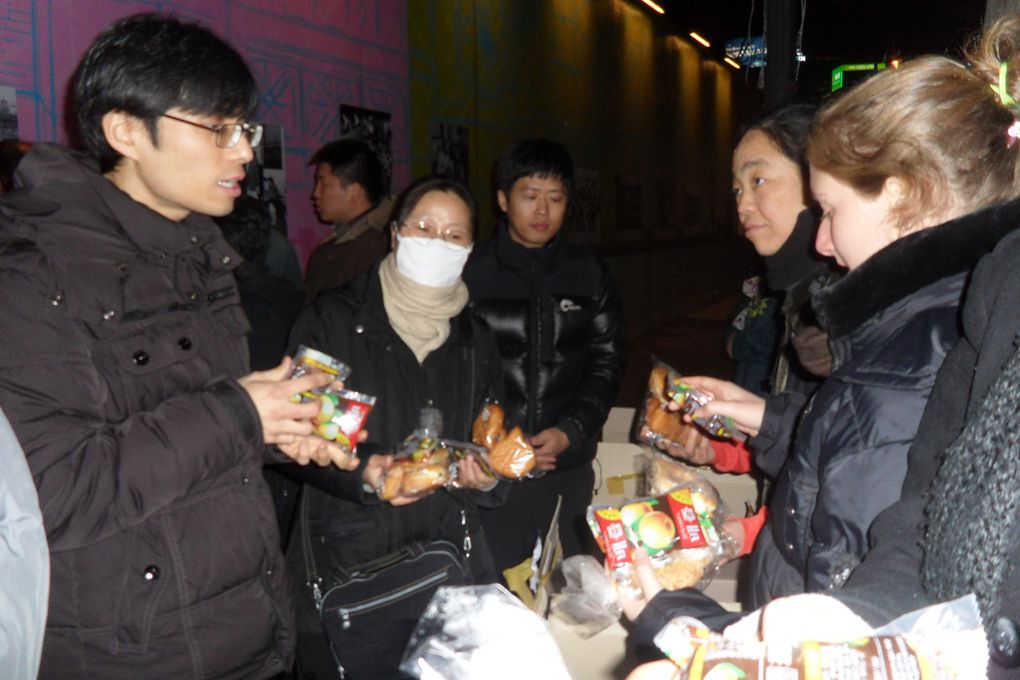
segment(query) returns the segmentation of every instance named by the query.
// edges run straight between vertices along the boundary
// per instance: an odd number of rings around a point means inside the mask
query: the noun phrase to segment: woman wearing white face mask
[[[496,347],[487,327],[467,309],[468,291],[460,276],[474,241],[475,202],[464,186],[443,178],[426,178],[412,184],[398,201],[391,225],[393,252],[367,273],[341,288],[323,292],[298,320],[292,334],[292,347],[302,343],[342,360],[353,369],[346,388],[377,396],[377,403],[366,424],[371,439],[357,447],[362,466],[350,474],[337,469],[292,471],[306,482],[311,543],[322,548],[317,564],[357,565],[395,551],[410,541],[445,539],[463,548],[475,583],[495,582],[496,577],[478,518],[477,506],[499,505],[507,487],[486,476],[474,462],[461,461],[460,476],[464,489],[440,490],[417,501],[402,497],[388,503],[379,502],[374,491],[381,475],[391,462],[390,452],[418,427],[423,409],[437,409],[442,417],[441,435],[452,440],[469,441],[472,421],[485,401],[502,396],[501,374]],[[302,583],[297,592],[299,628],[298,677],[337,678],[336,665],[321,632],[309,592]],[[357,678],[396,677],[401,649],[372,648],[336,651],[347,672]],[[297,575],[306,573],[300,542],[293,540],[287,555]]]

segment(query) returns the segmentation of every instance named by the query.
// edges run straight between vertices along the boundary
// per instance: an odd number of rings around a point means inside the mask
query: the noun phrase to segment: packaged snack
[[[648,387],[643,407],[637,410],[633,432],[634,441],[656,447],[662,441],[682,446],[689,434],[695,427],[683,421],[682,414],[678,411],[668,411],[669,399],[666,395],[666,384],[670,369],[657,360],[649,376]]]
[[[472,442],[486,449],[488,465],[499,476],[510,479],[520,479],[531,474],[538,462],[533,449],[525,437],[521,428],[516,426],[507,433],[504,426],[505,413],[502,407],[495,403],[486,403],[473,423],[472,432]]]
[[[473,458],[478,464],[484,473],[491,477],[495,478],[496,474],[488,462],[488,453],[485,448],[471,443],[459,442],[445,439],[439,442],[440,447],[449,450],[455,461]],[[459,478],[456,475],[452,481],[452,485],[456,487],[460,486]]]
[[[730,540],[722,538],[716,527],[726,515],[715,491],[706,480],[679,486],[662,495],[637,499],[621,506],[593,505],[588,507],[587,520],[598,544],[606,556],[606,562],[617,584],[631,595],[639,594],[640,589],[633,576],[631,567],[635,550],[643,550],[649,555],[652,566],[664,588],[671,590],[687,587],[703,588],[713,577],[722,557],[734,554],[735,548]]]
[[[642,469],[644,482],[644,494],[652,496],[663,495],[675,487],[683,484],[703,481],[704,477],[698,473],[694,467],[661,452],[652,450],[639,457],[636,463]]]
[[[497,403],[490,402],[485,404],[473,423],[472,432],[472,442],[489,450],[506,435],[504,424],[505,414],[504,409]]]
[[[293,367],[289,377],[293,379],[314,372],[323,372],[341,381],[345,380],[350,376],[351,368],[341,361],[304,345],[300,345],[293,359]]]
[[[526,440],[520,427],[515,426],[509,433],[492,447],[488,453],[489,466],[500,476],[512,479],[520,479],[532,472],[537,462],[537,458],[533,448]]]
[[[401,496],[424,496],[450,483],[456,475],[456,462],[448,449],[433,446],[429,448],[418,448],[412,456],[397,457],[385,474],[378,492],[379,499],[386,501]]]
[[[905,615],[868,635],[841,642],[822,641],[776,642],[731,634],[732,627],[722,634],[712,632],[694,618],[680,617],[667,624],[655,638],[656,645],[679,667],[673,677],[685,680],[804,678],[823,680],[967,680],[986,677],[988,649],[975,598],[970,595],[954,601],[930,606]]]
[[[710,395],[684,382],[681,376],[672,371],[666,385],[666,396],[680,405],[682,413],[691,415],[713,399]],[[732,439],[743,440],[747,437],[735,427],[731,419],[717,415],[713,415],[708,418],[694,418],[695,423],[711,435],[723,439]]]
[[[316,435],[341,446],[351,454],[356,450],[358,436],[376,401],[376,397],[348,390],[325,387],[306,391],[294,396],[295,401],[306,402],[315,401],[319,403],[320,411],[314,422]],[[345,380],[351,375],[351,368],[340,360],[301,344],[295,356],[289,379],[295,379],[316,372],[324,373],[339,380]]]
[[[707,394],[685,383],[679,373],[663,362],[655,359],[649,378],[644,405],[636,414],[633,435],[634,441],[656,447],[661,441],[683,447],[692,430],[700,428],[712,437],[745,440],[745,435],[737,430],[729,419],[716,416],[694,419],[698,428],[684,421],[683,414],[691,414],[711,399]],[[671,411],[668,407],[671,401],[681,405],[680,411]]]
[[[336,390],[327,388],[310,392],[302,395],[303,400],[319,400],[320,410],[315,422],[315,434],[323,438],[338,444],[350,452],[356,451],[358,436],[374,406],[377,397],[344,389]]]

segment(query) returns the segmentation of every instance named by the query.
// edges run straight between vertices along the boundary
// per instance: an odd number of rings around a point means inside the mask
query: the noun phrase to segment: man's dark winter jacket
[[[603,263],[558,236],[544,248],[530,250],[513,242],[506,226],[500,227],[495,237],[477,247],[463,275],[471,292],[472,306],[488,323],[498,341],[504,375],[508,424],[521,426],[529,436],[555,426],[567,434],[572,446],[558,458],[558,471],[589,463],[595,455],[598,434],[615,399],[623,369],[625,332],[623,325],[622,303],[616,287]]]
[[[259,678],[277,675],[290,667],[295,634],[271,501],[260,472],[265,447],[255,407],[235,380],[247,372],[246,322],[230,270],[238,259],[210,219],[196,215],[174,223],[131,199],[98,173],[92,164],[60,148],[39,145],[18,168],[24,188],[0,202],[0,402],[25,450],[39,493],[51,555],[51,592],[40,678]]]
[[[923,521],[929,488],[945,452],[967,422],[979,415],[982,401],[1003,366],[1017,349],[1020,326],[1020,231],[1020,200],[987,209],[968,218],[971,238],[980,234],[999,235],[1011,231],[977,267],[967,291],[962,315],[963,335],[945,361],[924,414],[916,440],[910,450],[908,472],[903,485],[901,500],[876,518],[870,535],[872,547],[845,587],[834,594],[872,624],[880,625],[904,613],[932,603],[921,583]],[[993,658],[988,674],[990,678],[1020,678],[1020,637],[1016,634],[1020,620],[1020,576],[1014,567],[1003,586],[1000,601],[1001,617],[988,626],[999,633],[991,638]],[[1012,552],[1001,557],[1014,565],[1020,564],[1020,545],[1013,541]]]

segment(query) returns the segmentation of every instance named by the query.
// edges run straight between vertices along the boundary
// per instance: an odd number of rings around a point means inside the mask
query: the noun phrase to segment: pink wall
[[[140,11],[163,11],[208,25],[239,49],[252,66],[262,92],[259,121],[283,126],[286,151],[288,229],[303,262],[328,228],[317,223],[308,203],[312,176],[305,164],[309,155],[322,143],[339,136],[338,108],[341,103],[389,112],[392,118],[393,186],[398,189],[409,181],[408,64],[405,5],[403,0],[193,0],[162,1],[120,0],[0,0],[0,85],[17,88],[20,137],[38,141],[63,141],[64,92],[70,75],[93,37],[114,18]]]

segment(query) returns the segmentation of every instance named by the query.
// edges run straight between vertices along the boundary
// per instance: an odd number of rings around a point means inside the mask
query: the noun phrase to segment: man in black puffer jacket
[[[475,311],[487,321],[497,339],[503,368],[508,426],[520,425],[538,453],[537,477],[512,486],[508,501],[499,508],[483,510],[483,524],[497,568],[501,571],[529,558],[538,537],[544,535],[552,518],[558,496],[562,496],[559,534],[565,556],[591,551],[593,544],[584,516],[594,490],[593,464],[599,432],[615,399],[623,369],[625,333],[619,292],[603,261],[564,241],[560,233],[573,182],[573,163],[565,146],[548,140],[534,139],[520,141],[503,153],[496,168],[497,200],[506,218],[494,237],[479,247],[464,272]]]

